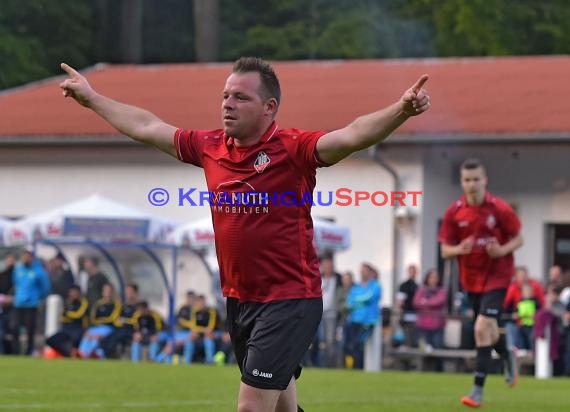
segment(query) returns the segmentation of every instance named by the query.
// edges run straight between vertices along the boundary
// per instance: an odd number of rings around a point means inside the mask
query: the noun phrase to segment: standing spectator
[[[570,269],[566,269],[561,276],[560,286],[561,290],[560,297],[560,301],[565,305],[567,305],[570,301]]]
[[[58,253],[55,257],[48,262],[47,269],[52,289],[52,293],[56,294],[62,297],[63,300],[67,299],[69,290],[73,283],[73,276],[62,253]]]
[[[544,308],[539,309],[535,317],[534,334],[535,339],[540,338],[545,338],[548,330],[550,337],[550,359],[553,363],[553,374],[556,376],[563,374],[564,367],[562,357],[563,353],[562,349],[563,343],[563,321],[565,310],[566,309],[560,300],[561,287],[554,284],[548,285],[546,295],[545,304]]]
[[[107,276],[100,271],[98,264],[95,258],[91,257],[86,257],[83,262],[83,267],[88,276],[87,281],[86,297],[91,308],[96,302],[102,298],[103,292],[103,286],[109,282]]]
[[[420,340],[429,347],[438,349],[444,347],[444,330],[446,323],[446,317],[447,297],[446,290],[441,285],[439,273],[435,269],[431,269],[426,274],[422,286],[418,288],[413,300],[413,304],[417,312],[417,319],[416,323]]]
[[[517,304],[516,316],[518,323],[518,328],[517,339],[515,343],[518,349],[529,350],[534,351],[534,336],[533,332],[535,321],[535,317],[540,307],[539,301],[535,296],[535,292],[531,284],[527,283],[522,286],[522,295],[520,300]]]
[[[407,269],[408,278],[399,286],[399,290],[396,297],[397,301],[396,302],[397,308],[400,314],[400,321],[404,334],[404,344],[411,347],[417,346],[416,325],[416,309],[413,303],[414,297],[418,289],[418,285],[416,279],[418,272],[418,268],[415,264],[410,264]]]
[[[460,279],[462,286],[468,293],[470,302],[475,314],[475,329],[476,355],[473,387],[471,393],[460,400],[463,404],[470,407],[481,407],[485,380],[492,360],[493,347],[501,357],[504,364],[506,383],[513,388],[518,380],[518,369],[513,347],[507,345],[504,338],[500,337],[498,322],[502,314],[504,301],[508,287],[514,274],[514,259],[513,252],[523,244],[520,221],[510,205],[487,191],[487,176],[483,164],[477,159],[468,159],[461,166],[461,183],[464,195],[449,206],[444,215],[439,235],[442,258],[457,258],[460,270]]]
[[[529,284],[533,290],[533,296],[537,301],[539,307],[545,307],[545,295],[544,290],[540,282],[530,277],[526,267],[521,266],[516,268],[515,272],[514,281],[509,285],[503,306],[506,314],[511,315],[505,321],[505,326],[508,343],[518,346],[519,340],[519,334],[520,320],[517,319],[517,311],[518,305],[522,298],[522,293],[523,285]],[[532,345],[525,345],[527,350]]]
[[[374,328],[378,323],[380,315],[380,311],[379,306],[382,293],[380,285],[378,281],[378,273],[369,263],[363,263],[361,267],[361,283],[353,285],[349,293],[347,299],[347,306],[349,310],[346,341],[347,366],[359,369],[363,369],[364,353],[364,347]]]
[[[339,327],[343,327],[348,317],[349,312],[347,305],[347,299],[350,291],[354,284],[354,274],[350,271],[346,271],[341,275],[341,279],[342,285],[341,292],[339,298]]]
[[[320,265],[322,282],[323,302],[323,316],[314,342],[312,348],[317,354],[313,358],[314,366],[334,367],[336,362],[337,341],[336,341],[337,325],[341,308],[340,303],[342,291],[342,279],[340,274],[336,272],[332,256],[326,256],[321,259]]]
[[[0,355],[8,352],[6,345],[6,337],[10,332],[13,295],[13,273],[16,260],[14,255],[10,253],[5,256],[4,261],[4,268],[0,274]]]
[[[50,292],[50,285],[48,276],[40,260],[35,258],[34,253],[34,248],[31,246],[27,246],[22,249],[21,256],[21,261],[15,265],[13,276],[14,288],[14,297],[13,301],[14,309],[15,321],[13,333],[13,346],[15,354],[20,354],[20,348],[19,344],[20,336],[20,331],[23,326],[26,330],[27,336],[27,344],[26,355],[32,355],[34,351],[34,342],[36,330],[36,322],[38,314],[38,309],[43,300],[47,297]]]
[[[533,291],[533,296],[537,299],[540,306],[545,307],[545,292],[540,282],[534,279],[529,276],[527,268],[523,266],[516,267],[514,281],[509,285],[504,303],[505,312],[512,312],[515,310],[518,303],[522,297],[522,291],[523,285],[530,285]]]
[[[62,329],[55,334],[47,338],[46,343],[48,345],[60,354],[66,357],[74,356],[78,352],[78,348],[84,332],[89,324],[89,315],[87,298],[83,297],[80,289],[78,285],[71,285],[68,291],[68,295],[64,303],[64,309],[62,315]]]
[[[570,377],[570,301],[566,306],[562,317],[564,329],[565,341],[564,367],[564,375]]]
[[[548,275],[547,286],[550,285],[557,287],[561,286],[562,280],[562,268],[558,265],[554,265],[550,267]]]
[[[347,299],[350,291],[354,283],[354,274],[350,271],[345,271],[341,276],[342,287],[340,288],[339,301],[338,305],[339,309],[337,326],[336,339],[338,348],[337,352],[336,367],[345,367],[344,349],[346,346],[346,336],[347,322],[349,311],[347,304]]]

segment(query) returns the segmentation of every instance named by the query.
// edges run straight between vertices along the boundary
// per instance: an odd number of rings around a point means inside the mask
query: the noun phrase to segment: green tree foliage
[[[410,0],[404,13],[411,16],[423,16],[426,23],[433,27],[435,34],[435,48],[438,56],[468,56],[561,54],[570,52],[570,3],[566,0]]]
[[[0,7],[0,89],[43,78],[60,72],[58,64],[63,60],[82,67],[92,61],[93,22],[89,0],[60,0],[56,1],[42,0],[2,0]]]
[[[300,59],[346,58],[366,58],[432,55],[433,51],[430,41],[432,37],[429,27],[424,22],[412,17],[401,18],[400,8],[407,2],[401,0],[222,0],[222,18],[224,23],[222,33],[222,56],[230,60],[242,55],[260,55],[277,60]]]

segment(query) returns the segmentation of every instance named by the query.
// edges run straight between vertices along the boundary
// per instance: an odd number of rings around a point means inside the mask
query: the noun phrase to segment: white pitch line
[[[144,409],[168,406],[194,406],[203,405],[208,406],[228,404],[231,405],[235,402],[227,402],[212,400],[181,400],[179,401],[149,402],[130,402],[108,403],[40,403],[18,404],[0,404],[0,410],[24,410],[28,409],[32,410],[36,409],[53,410],[64,410],[71,409],[75,410],[90,409],[107,409],[111,407],[131,408]]]

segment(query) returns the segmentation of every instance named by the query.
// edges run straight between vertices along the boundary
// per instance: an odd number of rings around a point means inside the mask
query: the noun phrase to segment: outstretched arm
[[[410,89],[406,91],[399,101],[381,110],[359,117],[347,126],[329,133],[320,138],[317,144],[317,149],[320,159],[329,164],[334,164],[352,153],[366,148],[382,141],[410,117],[418,115],[429,109],[430,99],[423,86],[428,79],[428,75],[422,75]]]
[[[62,63],[61,68],[70,76],[59,84],[65,97],[70,96],[83,106],[91,109],[119,131],[137,141],[154,146],[160,150],[176,158],[176,152],[173,141],[173,136],[177,128],[166,123],[149,111],[115,101],[96,92],[90,85],[85,77],[67,64]]]

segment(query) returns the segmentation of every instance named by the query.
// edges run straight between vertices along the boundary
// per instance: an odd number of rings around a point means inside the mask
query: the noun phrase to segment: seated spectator
[[[218,365],[228,364],[233,363],[233,351],[232,347],[231,340],[229,333],[225,331],[220,331],[222,332],[216,334],[216,352],[214,356],[214,362]]]
[[[105,357],[117,357],[131,344],[133,336],[135,323],[135,313],[137,309],[138,297],[138,285],[132,283],[127,285],[125,292],[125,301],[122,303],[120,317],[111,334],[102,339],[100,343],[101,348]]]
[[[67,298],[65,299],[62,317],[62,329],[55,334],[47,338],[46,344],[55,350],[56,352],[65,357],[75,356],[77,354],[79,345],[85,330],[88,326],[89,322],[88,303],[86,298],[82,296],[81,290],[78,285],[73,285],[69,287]]]
[[[131,358],[133,362],[141,362],[143,347],[148,347],[148,359],[154,361],[158,355],[160,340],[159,342],[160,333],[163,328],[163,324],[159,314],[151,310],[145,300],[137,304],[137,309],[134,318],[134,332],[132,339]]]
[[[90,326],[85,333],[79,345],[79,355],[83,358],[89,358],[94,354],[99,358],[105,358],[104,353],[99,344],[102,339],[111,334],[118,323],[121,311],[121,303],[116,299],[114,287],[109,282],[103,286],[103,298],[97,301],[91,311],[91,315]]]
[[[213,363],[213,359],[215,351],[215,328],[217,323],[218,317],[216,309],[207,306],[205,296],[201,295],[196,298],[191,317],[190,328],[191,328],[189,348],[187,354],[185,351],[185,359],[186,363],[191,363],[194,359],[194,355],[197,349],[201,349],[204,355],[204,362],[209,364]]]
[[[196,298],[194,291],[188,291],[186,295],[186,300],[184,305],[180,307],[177,313],[174,335],[166,344],[164,348],[159,355],[157,355],[156,361],[160,363],[172,363],[173,357],[178,350],[182,349],[183,351],[184,360],[189,364],[193,355],[193,345],[191,339],[191,331],[192,323],[191,323],[193,308]]]

